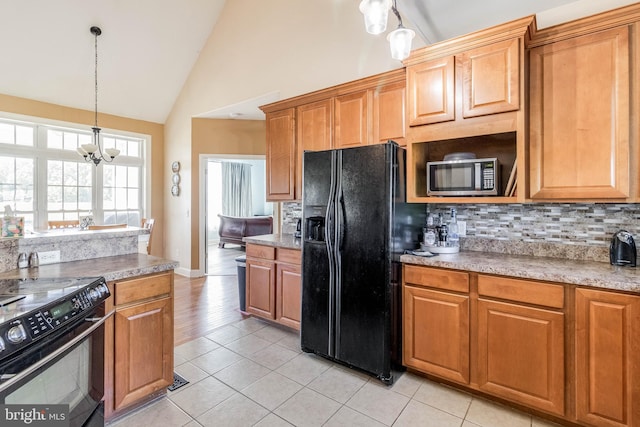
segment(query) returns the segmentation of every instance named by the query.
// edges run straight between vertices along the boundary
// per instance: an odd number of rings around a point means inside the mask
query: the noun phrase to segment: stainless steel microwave
[[[486,158],[482,159],[469,159],[428,162],[426,166],[427,196],[497,196],[499,191],[499,164],[497,158]]]

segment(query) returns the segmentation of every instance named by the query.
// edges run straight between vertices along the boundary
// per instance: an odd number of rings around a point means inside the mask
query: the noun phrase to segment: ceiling
[[[95,24],[104,32],[98,39],[99,112],[160,123],[164,123],[223,9],[226,0],[21,0],[0,0],[0,40],[4,41],[0,54],[0,93],[88,110],[94,109],[94,40],[88,29]],[[537,14],[538,28],[575,18],[576,13],[588,14],[635,2],[626,0],[491,0],[481,2],[475,0],[397,0],[397,6],[403,17],[405,27],[413,28],[426,45],[532,14]],[[278,100],[277,93],[258,96],[243,102],[203,113],[200,117],[250,119],[263,119],[257,106]],[[286,14],[286,2],[295,0],[274,1],[274,7],[283,7],[283,20],[296,19]],[[358,15],[358,0],[332,0],[353,2],[353,13]],[[395,18],[389,17],[389,26],[395,27]],[[322,27],[308,29],[322,33]],[[363,26],[353,31],[365,31]]]

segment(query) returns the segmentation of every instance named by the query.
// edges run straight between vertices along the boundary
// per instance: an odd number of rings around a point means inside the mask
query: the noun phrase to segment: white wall
[[[191,252],[191,236],[196,230],[191,226],[190,197],[193,192],[190,176],[198,173],[198,160],[190,157],[191,129],[191,118],[200,114],[272,92],[278,92],[283,99],[401,67],[401,63],[390,58],[388,43],[384,35],[372,36],[364,31],[363,18],[354,0],[233,0],[227,2],[212,32],[180,94],[165,125],[165,158],[181,160],[184,173],[182,197],[168,199],[165,203],[165,213],[168,220],[165,255],[180,262],[179,273],[189,274],[193,258]]]

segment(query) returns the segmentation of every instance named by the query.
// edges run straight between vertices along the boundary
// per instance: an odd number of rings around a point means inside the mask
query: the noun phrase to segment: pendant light
[[[98,55],[97,40],[98,36],[102,34],[102,30],[98,27],[92,26],[89,31],[94,35],[95,57],[95,71],[94,75],[95,79],[95,103],[94,126],[92,127],[93,135],[93,139],[92,144],[83,144],[77,149],[78,153],[84,157],[85,161],[92,161],[96,166],[103,160],[106,162],[112,162],[116,156],[120,153],[120,150],[113,148],[104,149],[104,154],[101,146],[100,135],[101,128],[98,127]]]
[[[388,17],[388,13],[391,6],[391,0],[362,0],[359,6],[360,11],[364,14],[366,31],[370,34],[376,35],[383,33],[386,29]]]
[[[410,54],[412,41],[415,35],[414,31],[403,26],[401,17],[396,7],[396,0],[393,0],[392,10],[396,16],[399,23],[397,29],[388,34],[387,39],[389,41],[392,58],[401,61],[407,58]]]

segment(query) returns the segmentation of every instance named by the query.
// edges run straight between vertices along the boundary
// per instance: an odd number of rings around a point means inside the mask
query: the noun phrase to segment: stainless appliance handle
[[[90,318],[84,319],[93,323],[90,327],[77,336],[70,341],[43,358],[36,363],[16,374],[6,374],[5,378],[10,375],[14,375],[8,381],[0,385],[0,393],[4,392],[4,391],[15,383],[27,377],[59,356],[75,345],[83,340],[97,329],[102,326],[109,317],[112,316],[115,310],[113,310],[101,318]]]

